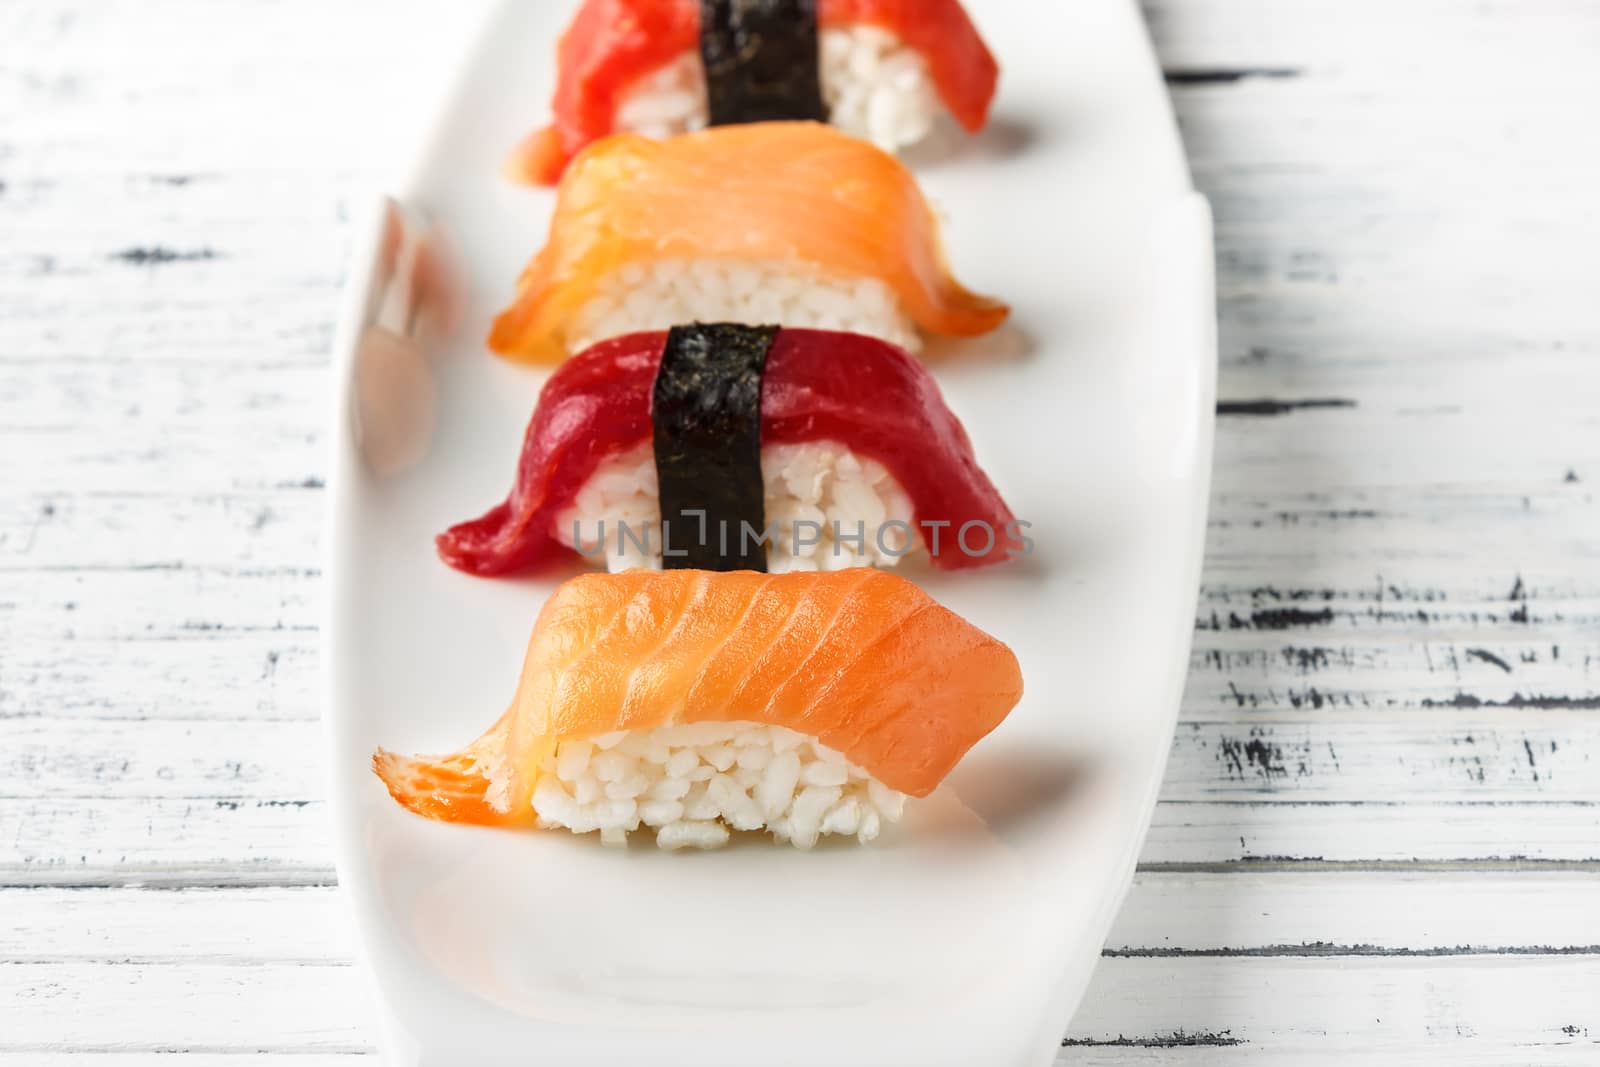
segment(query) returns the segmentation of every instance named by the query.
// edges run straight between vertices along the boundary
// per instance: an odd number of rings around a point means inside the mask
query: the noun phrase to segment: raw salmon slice
[[[973,745],[998,725],[1020,699],[1023,679],[1010,648],[968,623],[904,579],[879,571],[860,569],[830,573],[757,574],[643,570],[573,578],[558,589],[537,618],[512,706],[488,732],[460,753],[436,759],[377,752],[373,767],[399,804],[431,819],[504,826],[565,825],[574,830],[623,828],[721,822],[736,829],[768,828],[811,841],[831,816],[846,834],[860,831],[868,800],[892,809],[884,795],[927,796]],[[581,797],[584,768],[593,766],[591,798]],[[668,780],[675,772],[687,784],[676,797]]]
[[[935,219],[912,174],[891,155],[821,124],[804,121],[721,127],[661,141],[623,134],[594,143],[575,160],[562,180],[547,244],[520,276],[516,301],[494,321],[488,345],[500,354],[531,361],[558,361],[568,352],[570,323],[606,282],[629,266],[706,260],[764,265],[782,264],[799,286],[809,280],[880,281],[900,303],[900,310],[925,333],[972,337],[997,328],[1009,314],[1006,305],[963,288],[948,268]]]

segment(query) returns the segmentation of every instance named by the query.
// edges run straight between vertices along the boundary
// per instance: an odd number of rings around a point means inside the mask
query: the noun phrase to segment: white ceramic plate
[[[1022,704],[898,830],[866,849],[740,846],[709,855],[602,849],[593,838],[501,832],[426,822],[396,807],[368,767],[374,747],[448,752],[478,734],[510,699],[531,623],[558,577],[494,583],[457,574],[434,558],[432,535],[502,498],[544,373],[489,357],[478,341],[547,227],[552,196],[502,182],[496,171],[506,149],[546,114],[553,43],[574,4],[508,2],[494,14],[410,180],[394,191],[448,233],[466,271],[461,338],[430,363],[379,376],[360,427],[353,342],[367,305],[376,238],[359,250],[338,352],[328,646],[331,765],[341,875],[384,1006],[383,1047],[393,1064],[731,1065],[1029,1065],[1051,1062],[1128,882],[1157,793],[1187,665],[1207,496],[1216,358],[1209,213],[1191,188],[1159,74],[1130,0],[968,0],[1005,70],[992,128],[947,156],[914,161],[941,213],[956,274],[1014,304],[1013,325],[935,370],[987,470],[1039,544],[1033,558],[971,574],[918,576],[937,597],[1016,649],[1028,688]],[[374,466],[357,445],[362,433],[392,454]]]

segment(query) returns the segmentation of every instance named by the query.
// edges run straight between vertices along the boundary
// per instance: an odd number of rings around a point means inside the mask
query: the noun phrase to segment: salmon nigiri
[[[507,166],[514,178],[552,185],[573,156],[593,141],[617,131],[664,137],[712,125],[786,118],[822,119],[890,151],[920,141],[930,133],[943,110],[973,133],[985,124],[999,77],[998,64],[958,0],[584,0],[560,43],[553,123],[525,140]]]
[[[653,828],[660,848],[714,847],[727,842],[730,830],[761,830],[806,849],[825,833],[871,838],[900,814],[905,798],[930,794],[967,751],[1004,719],[1023,693],[1019,665],[1009,648],[943,607],[906,580],[880,571],[772,574],[678,571],[583,575],[560,586],[535,623],[518,687],[509,708],[484,735],[456,755],[430,759],[377,751],[373,767],[400,805],[432,819],[510,827],[564,828],[618,844],[641,826]]]
[[[519,359],[550,362],[611,337],[698,321],[782,324],[869,334],[912,351],[920,347],[920,332],[971,337],[997,328],[1009,313],[1006,305],[963,288],[948,269],[936,220],[910,171],[882,150],[815,122],[775,122],[718,128],[661,141],[623,134],[598,142],[581,154],[563,177],[547,244],[521,275],[514,304],[495,321],[488,344],[496,352]]]

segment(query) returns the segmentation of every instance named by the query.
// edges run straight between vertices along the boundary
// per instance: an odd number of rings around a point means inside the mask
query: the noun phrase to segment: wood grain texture
[[[1584,896],[1595,888],[1593,875],[1512,876],[1459,873],[1443,876],[1361,876],[1352,891],[1330,896],[1325,878],[1141,875],[1132,890],[1088,1002],[1069,1030],[1063,1063],[1189,1063],[1204,1050],[1319,1059],[1340,1043],[1389,1056],[1447,1053],[1465,1063],[1579,1063],[1595,1053],[1600,1023],[1590,991],[1600,954],[1600,922]],[[43,1051],[106,1055],[109,1063],[145,1063],[140,1054],[218,1055],[224,1049],[286,1056],[363,1054],[366,1010],[335,888],[198,890],[0,890],[0,951],[12,961],[0,983],[10,1001],[34,1009],[23,1024],[0,1035],[0,1062],[50,1063]],[[1202,943],[1182,949],[1152,945],[1180,904]],[[84,1025],[77,1017],[89,1000],[117,1003],[138,1020],[105,1014]],[[1523,1012],[1510,991],[1529,987],[1543,999],[1537,1013]],[[1542,912],[1519,907],[1533,891],[1563,904]],[[1292,1011],[1279,1010],[1278,986],[1297,992]],[[168,997],[205,1012],[163,1012]],[[1464,941],[1483,931],[1490,915],[1494,944]],[[74,1036],[67,1043],[40,1038],[69,1025]],[[1152,988],[1182,994],[1176,1013]],[[1342,945],[1315,940],[1326,932],[1352,939]],[[1369,1010],[1377,1021],[1352,1024]],[[1449,1009],[1444,1022],[1430,1012]]]
[[[1129,1048],[1271,1049],[1278,1057],[1326,1055],[1340,1046],[1390,1058],[1463,1054],[1487,1062],[1549,1062],[1545,1053],[1595,1052],[1594,982],[1600,979],[1600,963],[1590,957],[1480,957],[1342,960],[1336,968],[1324,960],[1291,958],[1105,959],[1081,1013],[1069,1026],[1060,1063],[1078,1062],[1078,1050],[1097,1049],[1102,1063],[1113,1050]],[[134,962],[117,966],[71,963],[18,964],[0,970],[0,995],[23,1008],[0,1041],[0,1056],[22,1063],[43,1052],[213,1054],[230,1049],[290,1055],[366,1052],[364,994],[356,967],[289,963],[159,965]],[[115,1015],[96,1008],[107,1003],[125,1006]],[[1159,1001],[1148,996],[1151,988],[1167,991]],[[183,1003],[181,1016],[168,1008]]]
[[[1600,956],[1600,912],[1591,905],[1600,881],[1583,872],[1506,873],[1401,871],[1330,876],[1305,871],[1267,874],[1140,873],[1104,948],[1107,956],[1193,958],[1220,956],[1331,958],[1515,955]],[[0,890],[0,954],[10,962],[174,965],[197,960],[245,966],[260,962],[347,963],[354,945],[334,885],[305,887],[36,888]],[[1189,923],[1175,930],[1170,917],[1181,910]],[[1544,903],[1538,909],[1521,906],[1533,895]]]
[[[1222,355],[1216,476],[1190,683],[1144,865],[1061,1062],[1102,1065],[1437,1060],[1463,1064],[1592,1063],[1599,1055],[1596,893],[1600,877],[1600,348],[1599,124],[1600,8],[1581,0],[1146,0],[1195,177],[1216,208]],[[0,309],[0,888],[0,1063],[151,1065],[180,1050],[194,1063],[351,1064],[373,1044],[335,893],[315,751],[326,355],[351,218],[399,158],[459,22],[444,1],[13,0],[0,12]]]

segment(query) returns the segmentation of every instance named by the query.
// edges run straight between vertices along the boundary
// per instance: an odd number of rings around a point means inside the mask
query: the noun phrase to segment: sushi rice
[[[642,731],[620,731],[588,739],[562,741],[545,760],[531,800],[542,829],[563,828],[579,834],[598,831],[604,844],[623,847],[630,832],[652,828],[658,848],[718,848],[730,841],[730,831],[769,831],[776,840],[809,850],[825,835],[852,836],[866,844],[901,816],[907,796],[888,788],[834,750],[791,729],[745,721],[669,725]]]
[[[696,322],[735,322],[748,325],[779,323],[791,328],[814,328],[856,333],[881,339],[914,353],[921,349],[920,334],[887,284],[874,278],[842,279],[796,268],[794,264],[706,259],[661,259],[648,264],[634,262],[603,278],[598,291],[576,312],[569,327],[567,349],[576,354],[600,341],[632,333],[668,329],[678,324]]]
[[[885,29],[864,25],[820,31],[820,77],[824,99],[830,111],[830,124],[891,152],[918,143],[930,134],[943,107],[925,59]],[[619,104],[615,129],[662,138],[706,127],[709,111],[703,65],[697,52],[687,52],[640,81]]]
[[[767,550],[769,572],[837,570],[855,566],[892,567],[921,547],[911,533],[914,514],[910,498],[879,462],[855,455],[837,442],[823,441],[766,447],[762,454],[766,522],[774,537]],[[578,493],[573,505],[557,516],[555,536],[562,544],[596,555],[603,532],[606,568],[614,573],[637,567],[660,570],[662,563],[657,473],[650,445],[630,450],[604,463]],[[846,538],[835,541],[835,523]],[[574,542],[574,529],[582,538],[581,547]],[[796,529],[805,534],[796,545]]]

